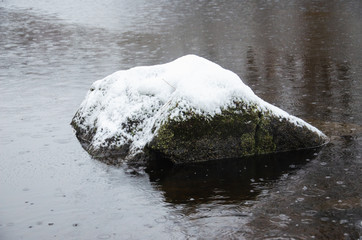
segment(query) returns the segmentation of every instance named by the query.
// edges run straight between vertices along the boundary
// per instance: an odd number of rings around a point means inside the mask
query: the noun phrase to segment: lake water
[[[263,1],[169,0],[62,0],[1,0],[0,5],[0,239],[262,239],[361,239],[362,231],[362,1],[296,1],[268,0]],[[257,159],[229,160],[186,166],[151,166],[145,169],[133,169],[126,166],[112,167],[93,159],[82,149],[69,124],[92,82],[118,70],[137,66],[164,63],[190,53],[200,55],[237,73],[260,97],[317,126],[331,138],[331,142],[320,151],[261,157]]]

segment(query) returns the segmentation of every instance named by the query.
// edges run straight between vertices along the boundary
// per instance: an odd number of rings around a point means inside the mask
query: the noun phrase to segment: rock
[[[153,156],[162,156],[176,163],[186,163],[227,158],[239,158],[245,156],[264,154],[318,147],[326,143],[328,139],[322,132],[300,119],[289,114],[257,97],[250,88],[243,83],[237,75],[203,58],[193,55],[187,55],[167,64],[143,67],[138,67],[123,71],[119,71],[101,80],[95,82],[92,86],[73,119],[71,124],[76,131],[76,135],[86,150],[95,157],[117,157],[124,160],[133,160],[146,159]]]

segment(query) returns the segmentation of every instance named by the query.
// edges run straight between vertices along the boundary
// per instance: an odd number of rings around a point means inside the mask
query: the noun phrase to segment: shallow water
[[[102,1],[2,0],[0,6],[0,239],[241,239],[359,239],[362,234],[362,143],[362,41],[362,5],[360,1],[186,1],[140,0]],[[93,159],[81,148],[69,124],[92,82],[120,69],[167,62],[188,53],[193,53],[207,58],[237,73],[259,96],[289,112],[314,124],[331,137],[331,142],[321,150],[307,155],[299,153],[265,157],[258,159],[231,160],[176,167],[157,164],[146,169],[131,169],[126,166],[112,167]]]

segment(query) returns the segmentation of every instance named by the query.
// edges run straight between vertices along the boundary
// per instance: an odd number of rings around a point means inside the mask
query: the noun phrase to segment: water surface
[[[359,239],[362,234],[362,116],[361,110],[362,94],[362,5],[360,1],[216,1],[110,0],[104,1],[2,0],[0,7],[0,239],[267,239]],[[331,137],[331,142],[320,151],[262,157],[257,159],[231,160],[176,167],[158,163],[146,169],[131,169],[127,166],[113,167],[93,159],[81,148],[69,124],[92,82],[118,70],[136,66],[164,63],[190,53],[200,55],[237,73],[259,96],[289,112],[314,124]]]

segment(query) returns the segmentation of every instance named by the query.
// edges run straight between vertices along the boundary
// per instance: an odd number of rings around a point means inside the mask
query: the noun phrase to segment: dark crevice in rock
[[[255,129],[254,136],[254,150],[258,149],[259,143],[259,134],[261,122],[262,115],[260,111],[258,114],[258,117]],[[255,151],[255,154],[259,154],[257,153],[259,152]]]

